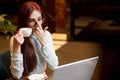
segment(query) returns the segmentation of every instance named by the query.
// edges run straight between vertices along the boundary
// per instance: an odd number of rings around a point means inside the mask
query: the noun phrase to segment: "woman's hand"
[[[21,45],[23,44],[24,40],[24,38],[22,32],[19,30],[16,35],[14,35],[13,50],[13,52],[16,53],[21,53]]]
[[[47,43],[46,40],[46,32],[48,28],[49,27],[45,27],[43,31],[42,26],[38,26],[40,27],[36,27],[36,28],[33,32],[33,33],[40,42],[42,45],[43,46]]]

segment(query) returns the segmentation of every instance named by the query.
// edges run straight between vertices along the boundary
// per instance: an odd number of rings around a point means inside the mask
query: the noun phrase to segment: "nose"
[[[35,27],[38,27],[39,26],[39,22],[37,21],[35,21]]]

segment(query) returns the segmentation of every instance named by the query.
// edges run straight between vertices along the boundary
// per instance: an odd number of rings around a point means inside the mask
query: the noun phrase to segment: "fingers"
[[[33,30],[33,32],[38,33],[46,33],[46,32],[48,28],[48,26],[46,26],[43,30],[42,26],[38,26],[40,27],[35,27],[37,28]]]
[[[41,31],[42,31],[46,32],[48,28],[48,26],[47,26],[43,29],[41,25],[40,27],[36,27],[36,30]]]
[[[33,34],[37,36],[41,33],[37,30],[34,30]]]
[[[45,27],[44,30],[43,30],[41,26],[39,27],[35,27],[37,28],[33,31],[33,35],[39,40],[42,45],[45,45],[46,43],[46,32],[48,28],[49,27]]]
[[[41,24],[39,28],[42,30],[44,29],[42,27]]]
[[[38,31],[43,30],[39,27],[36,27],[37,32]]]
[[[15,41],[16,44],[20,44],[21,45],[24,41],[23,35],[21,31],[18,31],[14,37]]]
[[[48,28],[48,27],[47,25],[44,29],[44,32],[46,32]]]

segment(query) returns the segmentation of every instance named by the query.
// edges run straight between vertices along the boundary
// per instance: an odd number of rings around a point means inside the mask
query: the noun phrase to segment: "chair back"
[[[10,50],[7,50],[1,53],[0,54],[0,71],[2,71],[2,74],[4,74],[6,78],[7,78],[11,77],[10,66],[11,59],[10,54]],[[1,73],[1,72],[0,72],[0,73]]]

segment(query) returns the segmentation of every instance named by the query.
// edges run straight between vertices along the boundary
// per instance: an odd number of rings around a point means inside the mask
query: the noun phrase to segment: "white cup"
[[[21,30],[24,37],[29,37],[32,33],[32,28],[23,28],[19,29]]]

